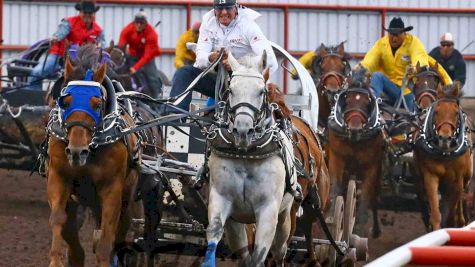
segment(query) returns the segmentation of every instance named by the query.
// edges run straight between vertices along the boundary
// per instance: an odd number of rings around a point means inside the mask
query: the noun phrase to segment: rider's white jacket
[[[255,21],[261,15],[257,12],[248,8],[239,8],[237,17],[226,27],[219,24],[217,19],[214,14],[214,9],[204,15],[200,29],[200,33],[196,51],[196,61],[194,66],[201,69],[205,68],[211,64],[208,59],[210,53],[222,47],[229,48],[233,56],[237,59],[250,54],[261,55],[265,49],[267,53],[267,60],[272,74],[278,67],[277,60],[270,44]]]

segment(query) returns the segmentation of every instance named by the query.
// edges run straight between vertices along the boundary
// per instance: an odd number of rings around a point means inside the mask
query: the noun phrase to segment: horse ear
[[[453,89],[451,93],[451,97],[456,98],[458,98],[459,95],[461,90],[461,82],[457,80],[457,81],[454,82],[452,87]]]
[[[440,99],[445,97],[445,92],[442,85],[440,83],[437,88],[437,98]]]
[[[345,54],[344,47],[344,43],[347,41],[344,41],[340,43],[337,47],[337,53],[342,56],[346,55]]]
[[[327,55],[328,53],[326,48],[324,44],[322,43],[319,49],[318,55],[321,57],[323,57]]]
[[[107,64],[101,64],[99,68],[94,72],[93,80],[97,82],[102,83],[105,77],[106,72],[107,68]]]
[[[262,74],[264,78],[265,81],[267,82],[269,78],[270,74],[270,72],[269,67],[267,67],[263,70]]]
[[[227,54],[227,58],[228,62],[231,67],[232,71],[236,71],[240,66],[240,65],[237,61],[233,56],[230,50],[229,52],[228,50]]]
[[[264,70],[268,67],[267,64],[267,51],[264,49],[262,54],[259,69],[259,70],[262,74]]]
[[[65,70],[64,72],[65,80],[68,80],[68,76],[71,75],[74,70],[74,68],[70,60],[70,57],[68,56],[65,63]]]
[[[114,42],[112,39],[109,44],[109,47],[106,48],[105,51],[110,54],[112,51],[114,47]]]
[[[419,73],[421,69],[420,67],[420,63],[421,62],[417,61],[416,66],[416,72]]]
[[[431,67],[436,71],[438,71],[439,67],[439,65],[437,61],[436,61],[434,65]]]

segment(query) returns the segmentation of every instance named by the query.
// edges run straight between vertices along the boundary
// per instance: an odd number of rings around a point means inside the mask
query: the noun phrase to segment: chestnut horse
[[[426,196],[428,200],[430,212],[430,227],[435,230],[445,227],[462,227],[465,223],[463,212],[463,197],[464,189],[473,174],[473,164],[470,132],[466,126],[466,116],[460,107],[459,98],[461,87],[460,82],[456,82],[452,85],[443,87],[439,85],[437,89],[437,99],[430,107],[425,118],[423,127],[416,138],[416,145],[414,149],[414,155],[417,167],[423,179]],[[439,191],[441,195],[440,203],[441,209],[439,206]]]
[[[421,67],[419,61],[415,68],[415,73],[409,76],[412,80],[414,84],[413,88],[413,92],[415,96],[415,103],[417,119],[417,124],[421,125],[426,115],[427,110],[437,98],[437,89],[442,81],[437,71],[438,66],[437,62],[433,67],[425,66]],[[410,166],[410,168],[416,178],[415,182],[417,195],[420,202],[422,219],[427,230],[429,229],[429,209],[427,205],[427,199],[425,199],[424,188],[424,182],[417,169],[413,160]],[[410,129],[411,133],[414,133],[415,128]]]
[[[436,100],[437,94],[437,89],[440,83],[441,83],[441,79],[439,75],[436,71],[438,67],[437,62],[433,68],[425,67],[421,67],[418,61],[416,65],[416,72],[414,75],[414,85],[413,89],[415,97],[415,103],[418,110],[423,110],[428,108]]]
[[[350,57],[349,54],[344,52],[344,41],[337,46],[327,47],[322,43],[319,49],[317,49],[317,54],[312,63],[311,76],[313,77],[319,96],[319,124],[324,128],[326,128],[331,109],[334,104],[334,100],[335,94],[339,92],[345,84],[348,74],[350,74],[351,68],[349,61]]]
[[[329,197],[330,183],[330,179],[318,136],[316,134],[306,121],[298,117],[291,115],[291,112],[285,103],[284,96],[275,84],[268,84],[268,100],[278,105],[280,109],[280,114],[276,114],[276,118],[281,119],[290,119],[293,129],[294,151],[294,155],[300,162],[303,169],[298,176],[298,181],[301,186],[303,195],[303,199],[302,206],[304,211],[299,224],[302,228],[306,239],[307,251],[309,255],[310,266],[317,265],[317,261],[313,239],[315,236],[312,230],[313,223],[317,221],[316,212],[316,205],[323,211],[327,210]],[[291,229],[289,241],[295,232],[297,224],[297,213],[301,203],[294,202],[291,211]],[[318,200],[320,204],[315,204]]]
[[[353,77],[349,79],[349,87],[338,95],[335,106],[329,121],[329,137],[326,149],[328,157],[328,166],[332,184],[332,194],[339,195],[346,195],[347,186],[351,175],[355,174],[357,181],[362,181],[362,193],[358,203],[356,223],[366,224],[368,207],[372,207],[373,215],[373,225],[372,234],[374,238],[380,235],[380,229],[377,214],[377,200],[381,184],[382,161],[385,150],[385,143],[384,134],[380,122],[379,108],[375,98],[370,91],[370,76],[362,69],[353,73]]]
[[[115,98],[106,95],[101,84],[105,77],[106,64],[98,65],[100,55],[93,44],[79,47],[77,60],[72,64],[68,57],[65,64],[64,89],[58,101],[58,108],[51,113],[48,128],[49,137],[48,144],[48,157],[46,163],[48,201],[51,209],[50,222],[52,230],[52,243],[50,253],[50,267],[63,266],[63,239],[68,245],[68,264],[72,266],[84,266],[84,251],[79,241],[76,217],[77,202],[72,200],[72,195],[83,205],[91,206],[95,212],[96,221],[100,222],[101,233],[96,248],[96,258],[99,266],[106,267],[110,265],[114,245],[125,240],[130,220],[127,210],[138,176],[138,163],[141,153],[137,136],[132,134],[123,139],[113,140],[97,146],[93,145],[93,137],[101,138],[100,132],[107,126],[105,116],[117,116],[114,120],[124,127],[130,127],[134,125],[133,119],[124,111],[119,109]],[[107,110],[110,105],[117,107],[117,110]]]

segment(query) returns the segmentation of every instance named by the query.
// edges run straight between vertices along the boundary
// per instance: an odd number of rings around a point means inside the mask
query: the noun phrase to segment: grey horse
[[[232,158],[224,156],[212,150],[209,160],[210,182],[208,213],[209,224],[207,231],[208,249],[202,266],[215,266],[215,258],[216,248],[224,233],[229,247],[240,259],[240,266],[263,266],[269,250],[278,266],[283,266],[291,224],[290,211],[294,197],[289,193],[285,191],[286,177],[289,169],[294,169],[292,164],[286,167],[283,159],[292,162],[290,158],[293,154],[292,145],[287,136],[277,129],[275,136],[269,143],[274,143],[281,139],[279,147],[289,153],[278,153],[268,157],[255,159]],[[266,84],[269,74],[269,69],[266,65],[266,56],[265,51],[262,57],[253,57],[247,56],[237,61],[229,51],[228,60],[233,72],[229,88],[229,95],[228,102],[230,113],[230,128],[222,130],[228,133],[236,148],[236,153],[246,154],[254,139],[266,101]],[[248,242],[245,229],[245,224],[256,224],[254,249],[251,255],[248,249]],[[267,121],[266,125],[274,125],[272,116],[268,116]]]

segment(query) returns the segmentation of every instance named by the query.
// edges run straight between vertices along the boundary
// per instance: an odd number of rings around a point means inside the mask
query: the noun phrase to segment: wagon
[[[144,198],[143,201],[150,204],[148,212],[156,212],[152,209],[160,209],[163,213],[159,223],[146,214],[146,219],[134,219],[135,229],[144,229],[143,235],[135,239],[133,243],[118,249],[123,260],[129,262],[140,252],[147,252],[150,261],[148,266],[153,266],[152,260],[154,253],[180,253],[184,255],[204,255],[207,245],[205,229],[207,225],[207,192],[206,187],[199,189],[194,187],[198,170],[201,164],[193,154],[204,155],[204,144],[198,145],[203,136],[197,136],[197,126],[189,123],[176,123],[165,126],[167,150],[182,160],[172,159],[168,157],[155,158],[151,155],[142,161],[142,173],[154,176],[159,181],[165,192],[148,195],[151,199]],[[328,227],[330,233],[333,238],[317,238],[313,240],[318,249],[320,257],[330,263],[330,267],[343,262],[350,265],[359,260],[367,260],[367,240],[352,233],[355,222],[356,194],[356,185],[354,181],[350,181],[347,196],[338,196],[333,201],[332,207],[322,223]],[[318,101],[313,81],[307,71],[289,54],[277,45],[273,44],[276,54],[288,61],[296,68],[301,80],[302,90],[299,95],[286,95],[286,102],[296,113],[307,119],[314,128],[318,124],[317,119]],[[304,238],[300,236],[294,236],[289,247],[290,260],[297,261],[303,258]],[[223,242],[218,247],[218,255],[225,257],[231,255]],[[193,100],[192,104],[199,108],[203,105],[203,101]],[[203,147],[201,154],[195,147]],[[199,127],[207,127],[204,122]],[[185,153],[188,158],[182,158]]]
[[[131,255],[139,251],[147,251],[151,259],[154,253],[178,253],[194,255],[203,255],[207,244],[205,234],[207,223],[207,213],[206,188],[196,190],[194,186],[198,169],[201,164],[205,150],[201,128],[206,125],[177,120],[160,124],[162,137],[165,142],[164,153],[144,155],[141,165],[141,174],[150,186],[159,185],[159,191],[150,193],[145,190],[139,192],[138,198],[144,199],[147,216],[143,219],[134,219],[132,228],[138,233],[132,244],[117,248],[117,255],[123,255],[122,259],[129,262],[134,259]],[[8,72],[6,86],[2,88],[0,110],[0,154],[3,166],[18,168],[29,168],[33,166],[42,149],[41,143],[45,140],[45,127],[50,109],[45,103],[46,92],[26,89],[26,79],[32,68],[47,50],[48,46],[47,41],[42,41],[25,52],[26,58],[11,61],[7,67]],[[355,222],[356,186],[354,182],[350,182],[347,195],[335,197],[332,208],[322,223],[328,226],[329,232],[333,238],[315,238],[314,242],[321,257],[333,265],[343,261],[352,263],[367,258],[367,239],[353,234],[353,227]],[[276,54],[283,58],[282,67],[289,61],[299,74],[301,85],[301,93],[294,95],[286,95],[286,101],[293,111],[305,119],[316,129],[318,124],[318,99],[313,81],[307,71],[286,51],[277,45],[273,44]],[[155,118],[161,116],[159,110],[164,110],[154,106],[153,101],[143,101],[147,97],[141,96],[132,100],[129,96],[134,94],[119,94],[119,100],[123,103],[133,102],[148,106],[151,115]],[[294,260],[298,260],[303,251],[303,236],[294,236],[288,250]],[[150,220],[150,214],[157,211],[163,213],[159,224]],[[221,244],[219,252],[224,257],[229,255],[227,248]],[[203,105],[203,100],[195,99],[192,103],[199,108]],[[59,75],[45,81],[50,87]]]

